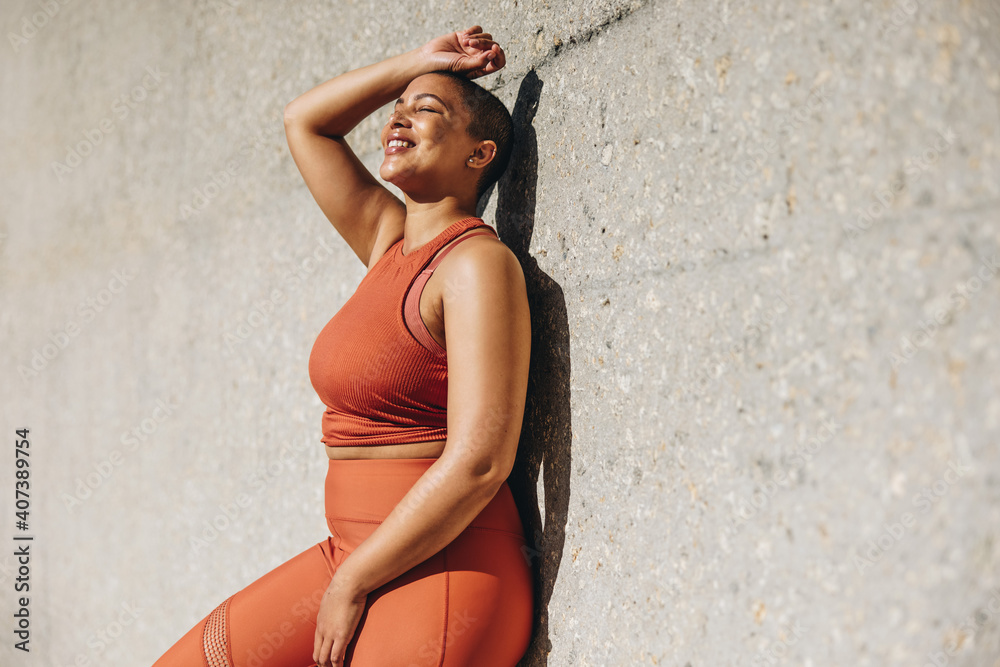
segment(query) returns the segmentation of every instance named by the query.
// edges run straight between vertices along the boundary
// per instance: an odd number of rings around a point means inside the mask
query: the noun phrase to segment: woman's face
[[[442,75],[427,74],[414,79],[402,93],[381,133],[381,143],[384,153],[384,159],[379,172],[382,179],[395,185],[414,198],[433,198],[453,193],[467,181],[474,182],[481,170],[467,168],[468,158],[473,155],[479,142],[472,139],[466,132],[469,116],[459,96],[458,87]]]

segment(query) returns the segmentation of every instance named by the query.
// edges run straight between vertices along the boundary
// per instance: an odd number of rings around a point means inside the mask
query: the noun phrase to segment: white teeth
[[[392,140],[388,142],[388,146],[393,147],[393,146],[410,148],[415,145],[411,143],[403,140]]]

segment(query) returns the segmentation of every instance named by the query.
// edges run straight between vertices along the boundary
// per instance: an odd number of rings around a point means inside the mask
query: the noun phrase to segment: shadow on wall
[[[519,667],[546,665],[551,645],[548,634],[548,607],[564,548],[570,489],[571,459],[570,346],[566,305],[561,287],[540,269],[528,251],[534,225],[538,160],[537,142],[532,123],[537,110],[543,83],[532,69],[522,80],[512,114],[515,130],[515,143],[507,171],[497,185],[496,227],[500,237],[519,259],[525,276],[531,313],[532,345],[529,378],[523,426],[516,461],[508,482],[519,509],[527,538],[525,556],[533,566],[535,579],[535,632]],[[543,476],[545,519],[542,523],[537,494],[539,474]]]

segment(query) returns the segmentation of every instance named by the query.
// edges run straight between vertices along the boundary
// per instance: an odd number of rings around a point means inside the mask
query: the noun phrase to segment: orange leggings
[[[346,655],[345,666],[364,667],[513,667],[526,651],[532,631],[533,583],[522,525],[507,482],[465,530],[446,547],[402,575],[372,592]],[[152,667],[311,667],[318,605],[338,565],[376,528],[435,459],[330,459],[325,488],[326,518],[332,535],[267,573],[220,604],[174,644]]]

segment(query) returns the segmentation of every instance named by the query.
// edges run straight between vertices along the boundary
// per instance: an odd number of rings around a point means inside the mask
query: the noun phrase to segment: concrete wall
[[[478,22],[504,43],[510,64],[488,80],[522,124],[522,148],[482,213],[523,261],[533,307],[533,376],[519,464],[512,479],[529,530],[539,578],[539,628],[524,665],[996,665],[1000,649],[1000,410],[998,345],[1000,206],[1000,12],[994,0],[788,2],[576,1],[267,3],[233,0],[144,3],[9,0],[3,4],[0,255],[4,454],[2,493],[2,665],[148,665],[219,601],[327,535],[322,510],[321,404],[309,384],[306,359],[317,333],[353,291],[364,270],[309,196],[286,147],[280,114],[285,104],[320,81]],[[31,428],[31,654],[13,649],[14,430]],[[379,165],[377,113],[349,138],[370,169]]]

